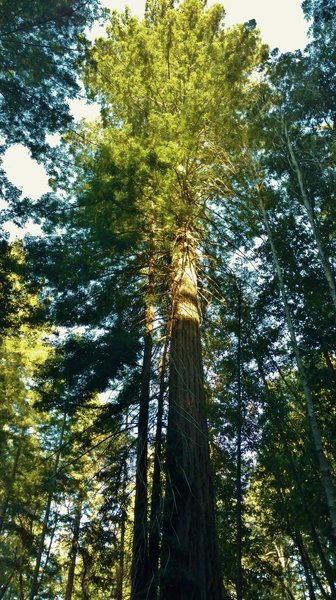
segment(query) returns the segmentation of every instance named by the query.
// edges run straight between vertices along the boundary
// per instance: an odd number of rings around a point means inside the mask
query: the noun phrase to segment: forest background
[[[333,259],[335,252],[335,0],[305,0],[302,6],[310,27],[310,42],[303,51],[270,51],[262,42],[253,20],[226,29],[222,6],[196,1],[147,0],[144,18],[134,19],[130,12],[106,14],[95,1],[58,0],[53,3],[0,0],[2,74],[0,78],[2,157],[13,144],[23,144],[48,172],[49,190],[40,197],[26,198],[1,170],[1,343],[0,598],[99,598],[256,599],[335,598],[336,497],[335,492],[335,329],[336,292]],[[101,109],[95,121],[74,123],[69,113],[68,100],[93,99]],[[85,36],[96,18],[109,23],[107,34],[92,45]],[[24,231],[41,231],[13,242],[8,235],[8,221]]]

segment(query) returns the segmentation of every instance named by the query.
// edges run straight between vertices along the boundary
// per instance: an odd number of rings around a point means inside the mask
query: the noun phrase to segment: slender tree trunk
[[[162,483],[161,479],[162,463],[162,434],[165,387],[165,377],[167,365],[168,337],[167,336],[163,350],[162,362],[160,378],[155,442],[153,474],[150,517],[149,540],[149,564],[150,586],[148,596],[148,600],[156,600],[158,592],[158,575],[160,544],[160,539],[162,515]]]
[[[275,542],[274,545],[278,559],[283,574],[281,578],[280,576],[278,579],[282,586],[285,594],[286,600],[295,600],[292,590],[289,583],[288,584],[287,580],[286,557],[285,556],[283,546],[278,546]]]
[[[200,332],[200,319],[194,237],[188,228],[178,230],[172,261],[173,286],[169,386],[169,407],[166,458],[166,491],[164,513],[161,570],[162,575],[160,600],[222,600],[222,588],[217,551],[213,494],[210,467]]]
[[[22,446],[22,439],[19,439],[18,447],[17,448],[14,459],[9,486],[6,496],[5,496],[1,510],[0,519],[0,536],[2,533],[6,516],[9,504],[12,494],[13,486],[16,478]]]
[[[312,203],[308,195],[305,187],[303,175],[295,154],[288,132],[285,121],[283,119],[283,128],[291,163],[297,178],[302,198],[313,234],[321,263],[329,288],[332,300],[335,309],[336,311],[336,288],[335,281],[329,260],[326,254],[315,217]]]
[[[83,598],[83,600],[90,600],[90,596],[88,588],[88,578],[90,570],[91,561],[88,557],[88,553],[86,549],[82,548],[81,552],[81,556],[83,563],[82,575],[81,580],[81,587]]]
[[[284,280],[267,214],[262,198],[260,193],[259,198],[261,212],[271,248],[274,266],[276,271],[280,293],[282,299],[287,327],[289,332],[292,346],[295,355],[298,372],[305,398],[309,423],[315,448],[317,454],[320,473],[325,493],[331,524],[333,537],[336,542],[336,494],[331,472],[330,465],[323,448],[320,429],[316,418],[313,397],[308,381],[300,350],[298,345],[294,326],[290,311]]]
[[[25,600],[24,588],[23,581],[23,576],[21,572],[19,575],[19,584],[20,600]]]
[[[307,520],[310,531],[310,537],[320,562],[323,571],[329,586],[331,595],[326,597],[336,599],[336,594],[335,581],[333,573],[333,569],[325,555],[323,548],[314,524],[314,516],[311,512],[311,509],[300,480],[300,476],[296,468],[291,453],[289,457],[293,472],[294,479],[298,487],[302,503],[303,508],[307,516]],[[285,438],[283,442],[286,442]]]
[[[323,350],[323,354],[326,362],[326,364],[329,370],[334,374],[335,374],[335,369],[331,361],[329,353],[325,350]]]
[[[125,565],[125,543],[126,521],[126,512],[124,508],[122,510],[121,524],[120,541],[120,558],[118,567],[117,578],[116,600],[123,600],[123,588]]]
[[[120,546],[120,556],[117,573],[116,600],[123,600],[123,585],[124,581],[125,561],[125,536],[126,532],[127,510],[126,500],[127,490],[127,459],[125,455],[123,467],[122,493],[121,516]],[[128,418],[126,421],[126,428],[128,423]]]
[[[46,571],[47,566],[50,558],[51,550],[53,544],[55,533],[57,528],[58,520],[58,515],[57,515],[54,522],[52,531],[51,533],[49,542],[48,547],[45,558],[42,571],[41,570],[39,585],[41,585],[41,582]]]
[[[131,574],[132,578],[131,600],[145,600],[147,596],[149,583],[148,562],[148,512],[147,481],[148,459],[148,424],[150,393],[152,350],[153,344],[152,336],[154,315],[152,300],[154,283],[153,260],[151,256],[149,268],[149,287],[147,300],[143,362],[142,367],[138,429],[136,476],[136,487],[134,513],[134,524]]]
[[[9,575],[7,579],[2,585],[0,589],[0,600],[2,600],[4,597],[8,589],[13,578],[17,571],[15,570],[17,569],[13,569]]]
[[[309,514],[310,520],[310,527],[312,539],[318,555],[320,560],[321,565],[326,577],[331,593],[331,598],[336,600],[336,590],[335,581],[334,570],[326,556],[314,524],[313,516]]]
[[[336,372],[333,363],[332,363],[330,355],[327,349],[323,340],[322,338],[320,341],[322,354],[323,354],[326,364],[329,370],[335,378]]]
[[[320,561],[321,566],[331,591],[331,598],[336,598],[336,591],[332,567],[326,557],[314,524],[314,516],[312,515],[310,506],[305,492],[302,487],[300,476],[290,451],[288,451],[288,457],[291,465],[293,478],[294,481],[297,486],[302,505],[307,517],[307,521],[310,531],[310,537]],[[260,374],[263,381],[267,396],[270,394],[266,378],[261,363],[257,361]],[[282,427],[280,426],[278,430],[285,448],[288,445],[286,435]]]
[[[275,463],[277,467],[273,472],[277,485],[277,493],[281,503],[283,512],[283,518],[286,523],[287,530],[299,552],[301,558],[301,562],[304,569],[309,595],[309,600],[316,600],[314,588],[309,568],[310,565],[308,557],[305,551],[300,533],[296,531],[291,522],[290,516],[291,512],[290,507],[291,499],[287,498],[286,487],[281,477],[282,469],[276,459]],[[281,557],[282,553],[277,550],[278,555],[284,574],[284,582],[285,580],[285,561]],[[286,443],[286,439],[284,435],[284,440]]]
[[[237,364],[237,455],[236,478],[236,565],[236,596],[237,600],[243,600],[243,582],[242,559],[242,422],[243,418],[242,411],[241,370],[241,325],[242,321],[241,308],[242,297],[241,296],[241,288],[238,291],[238,331]]]
[[[309,595],[309,600],[316,600],[315,589],[314,591],[314,586],[310,572],[311,564],[308,557],[305,549],[303,543],[301,536],[299,532],[295,532],[293,539],[294,542],[297,547],[298,551],[300,555],[301,563],[303,567]],[[322,587],[323,598],[325,597],[325,593]]]
[[[73,591],[75,571],[78,548],[79,540],[80,529],[80,525],[82,513],[82,507],[83,501],[81,493],[77,500],[76,505],[72,539],[71,543],[70,556],[70,560],[68,572],[66,589],[65,596],[65,600],[71,600]]]
[[[42,529],[40,537],[38,549],[32,583],[30,591],[29,600],[33,600],[37,594],[38,588],[38,583],[43,552],[44,550],[44,544],[48,526],[52,501],[53,497],[53,491],[50,491],[48,494],[44,517],[42,525]]]
[[[33,600],[37,594],[38,588],[38,582],[40,571],[42,556],[43,555],[45,539],[47,532],[52,501],[53,500],[54,490],[52,485],[52,488],[48,494],[44,517],[42,527],[36,559],[32,582],[29,596],[29,600]],[[61,453],[66,422],[66,412],[64,412],[63,420],[62,422],[59,440],[55,461],[54,470],[54,477],[55,477],[58,469]]]

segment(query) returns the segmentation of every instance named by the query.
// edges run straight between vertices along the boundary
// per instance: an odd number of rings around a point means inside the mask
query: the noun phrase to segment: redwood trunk
[[[196,265],[193,236],[187,228],[178,232],[172,264],[174,282],[172,306],[172,323],[169,384],[169,406],[166,455],[166,492],[164,514],[161,569],[162,575],[160,600],[222,600],[222,591],[217,550],[213,496],[211,479],[202,360]]]

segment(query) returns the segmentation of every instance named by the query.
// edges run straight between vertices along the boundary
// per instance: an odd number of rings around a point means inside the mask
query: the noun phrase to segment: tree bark
[[[222,591],[217,550],[213,494],[211,478],[203,376],[197,277],[195,250],[195,241],[191,231],[186,227],[178,230],[172,261],[173,288],[172,293],[172,322],[169,383],[169,406],[166,457],[166,491],[164,511],[161,569],[161,600],[222,600]]]
[[[318,460],[319,469],[327,502],[331,524],[333,538],[336,542],[336,494],[331,472],[331,468],[323,448],[321,434],[315,411],[313,397],[306,374],[306,372],[297,341],[294,325],[291,314],[282,270],[279,261],[266,209],[260,193],[259,200],[260,208],[271,248],[274,265],[278,281],[279,289],[283,304],[286,323],[290,335],[291,343],[295,357],[299,375],[305,398],[309,423]]]

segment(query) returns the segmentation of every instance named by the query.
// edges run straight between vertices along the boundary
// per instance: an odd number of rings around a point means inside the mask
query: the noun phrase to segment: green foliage
[[[97,14],[97,2],[88,3],[82,0],[56,0],[50,4],[34,0],[28,3],[23,0],[1,0],[0,7],[1,38],[0,51],[2,70],[0,78],[1,104],[0,130],[8,143],[22,142],[36,152],[44,142],[46,134],[54,132],[69,124],[69,117],[65,98],[74,96],[79,91],[74,68],[83,54],[85,47],[82,31]]]
[[[0,418],[1,428],[0,442],[2,461],[0,477],[0,549],[2,566],[0,580],[0,585],[5,586],[7,581],[11,581],[11,589],[19,590],[19,577],[27,578],[31,572],[31,562],[35,530],[43,504],[41,496],[41,487],[43,483],[43,471],[38,467],[43,451],[44,441],[41,435],[41,427],[48,422],[48,417],[39,415],[33,407],[36,396],[30,385],[40,364],[46,360],[48,352],[41,330],[25,325],[18,326],[15,333],[9,333],[2,339],[1,350],[0,388],[1,404]]]

